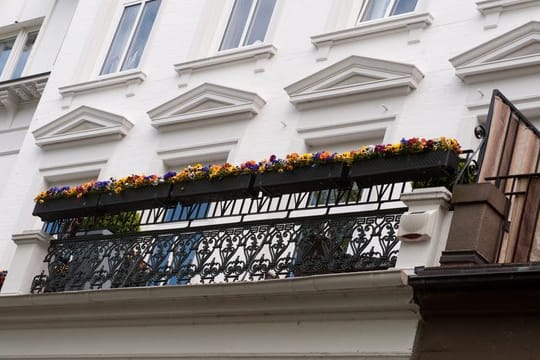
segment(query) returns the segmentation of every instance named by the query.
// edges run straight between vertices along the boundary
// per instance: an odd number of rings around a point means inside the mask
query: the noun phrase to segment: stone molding
[[[301,110],[308,108],[330,105],[341,103],[394,95],[404,95],[415,89],[425,75],[414,65],[352,55],[290,85],[285,88],[291,103]]]
[[[121,86],[125,86],[125,96],[128,97],[134,96],[134,86],[139,85],[146,79],[146,74],[139,70],[130,70],[101,76],[94,80],[79,83],[70,85],[62,86],[58,88],[59,92],[66,100],[68,103],[74,97],[84,93],[101,91],[107,88]],[[64,108],[70,107],[65,103]]]
[[[264,72],[263,61],[272,58],[277,52],[277,48],[270,44],[255,44],[257,45],[248,46],[220,52],[215,55],[203,58],[183,62],[175,64],[174,67],[175,71],[181,76],[181,83],[177,86],[182,87],[187,86],[191,76],[192,72],[210,69],[221,66],[249,61],[255,62],[255,67],[253,71],[256,73]]]
[[[205,124],[210,120],[215,123],[250,119],[257,114],[266,103],[260,96],[254,93],[209,83],[205,83],[180,95],[149,111],[148,114],[151,119],[152,126],[161,131],[166,131],[170,130],[173,125],[174,129],[198,126]]]
[[[124,137],[133,126],[131,122],[124,117],[119,115],[86,106],[81,106],[61,116],[55,120],[33,131],[36,144],[44,149],[55,148],[62,146],[73,146],[75,143],[78,147],[81,141],[88,143],[96,143],[105,141],[118,140]]]
[[[415,12],[406,14],[384,18],[366,22],[359,23],[354,27],[326,33],[311,36],[311,41],[319,50],[319,54],[318,61],[323,61],[327,59],[327,54],[330,48],[335,45],[343,42],[352,41],[357,41],[371,37],[384,35],[388,33],[401,32],[409,32],[408,44],[412,44],[420,41],[417,31],[425,28],[431,25],[433,21],[433,16],[428,13],[417,13]]]
[[[532,73],[537,73],[540,62],[540,22],[535,21],[531,21],[510,31],[492,39],[448,60],[454,65],[456,75],[466,83],[475,83],[483,81],[491,81],[495,79],[526,75]]]

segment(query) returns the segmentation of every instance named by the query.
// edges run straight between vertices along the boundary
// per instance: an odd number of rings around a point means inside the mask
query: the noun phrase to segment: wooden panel
[[[531,249],[533,245],[533,242],[538,241],[535,237],[540,209],[540,177],[531,178],[529,184],[526,198],[523,209],[523,215],[519,224],[517,224],[519,233],[517,240],[516,252],[514,258],[514,263],[529,262]]]
[[[488,177],[497,175],[498,166],[502,157],[503,148],[501,139],[504,139],[507,127],[507,124],[511,114],[511,110],[509,106],[504,103],[500,98],[495,97],[495,101],[492,116],[489,132],[489,136],[482,165],[480,176],[480,182],[486,182],[485,178]]]

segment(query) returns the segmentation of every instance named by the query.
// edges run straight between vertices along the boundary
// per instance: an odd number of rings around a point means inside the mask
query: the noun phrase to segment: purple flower
[[[173,177],[177,175],[177,173],[172,171],[169,171],[163,175],[163,179],[166,181]]]
[[[96,181],[93,186],[94,189],[97,190],[102,190],[106,188],[109,184],[111,182],[107,181]]]
[[[276,161],[277,157],[276,155],[271,155],[269,159],[269,161],[273,163],[274,162]]]

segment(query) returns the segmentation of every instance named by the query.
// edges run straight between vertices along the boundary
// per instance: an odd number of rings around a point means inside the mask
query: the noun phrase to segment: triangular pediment
[[[96,142],[100,142],[122,138],[134,125],[124,117],[101,110],[85,106],[82,106],[67,113],[47,124],[33,131],[33,134],[37,145],[44,148],[66,146],[76,146],[83,143]]]
[[[532,21],[477,46],[449,60],[456,70],[456,75],[466,82],[470,83],[507,77],[524,75],[538,72],[540,64],[540,22]]]
[[[152,125],[161,130],[186,126],[206,124],[206,120],[211,120],[212,122],[241,120],[250,118],[257,114],[266,103],[261,97],[254,93],[209,83],[205,83],[176,97],[157,107],[149,111],[148,114],[152,121]]]
[[[405,94],[416,88],[418,84],[424,76],[418,68],[413,65],[357,56],[350,56],[284,88],[290,97],[290,101],[296,106],[300,108],[325,105],[350,101],[355,101],[394,94]]]

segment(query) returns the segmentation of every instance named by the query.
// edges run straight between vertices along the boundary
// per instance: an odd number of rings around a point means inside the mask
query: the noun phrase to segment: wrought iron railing
[[[32,286],[32,293],[141,286],[180,285],[202,283],[248,281],[319,274],[384,269],[395,266],[399,247],[396,235],[401,214],[407,210],[405,205],[399,201],[400,194],[410,186],[406,183],[379,185],[363,188],[334,189],[269,197],[262,195],[255,199],[243,199],[187,206],[172,206],[121,214],[113,220],[123,224],[129,222],[137,228],[137,232],[112,231],[105,229],[103,217],[80,219],[62,219],[45,225],[44,229],[55,236],[45,260],[46,270],[35,277]]]

